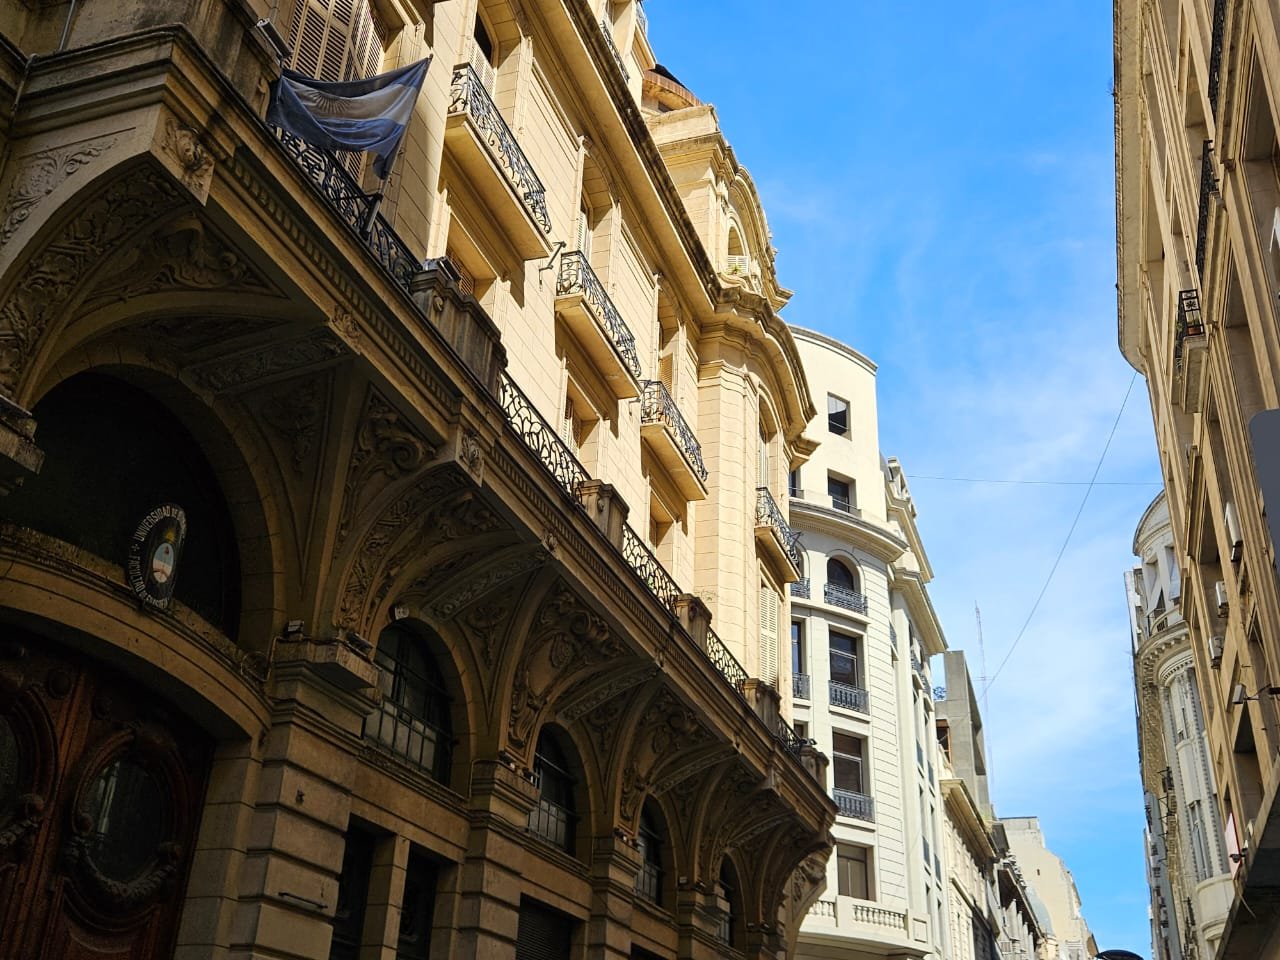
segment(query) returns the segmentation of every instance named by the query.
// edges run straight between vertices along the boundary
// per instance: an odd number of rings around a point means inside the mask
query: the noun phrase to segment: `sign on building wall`
[[[162,609],[167,608],[173,595],[181,552],[186,532],[186,516],[181,506],[171,503],[158,506],[143,518],[130,539],[128,559],[126,566],[128,582],[144,605]]]

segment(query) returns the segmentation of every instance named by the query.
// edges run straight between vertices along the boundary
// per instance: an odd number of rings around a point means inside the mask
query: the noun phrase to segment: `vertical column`
[[[636,848],[617,835],[596,839],[593,847],[591,916],[587,926],[587,960],[629,960],[631,948],[630,931],[635,879],[640,867],[639,854]]]
[[[393,835],[380,841],[376,846],[369,882],[365,918],[360,955],[361,960],[396,960],[410,844],[407,838]]]

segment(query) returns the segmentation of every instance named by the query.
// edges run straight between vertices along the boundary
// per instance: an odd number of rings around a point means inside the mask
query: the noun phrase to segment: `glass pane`
[[[101,774],[92,789],[86,811],[95,826],[92,847],[92,861],[106,877],[123,882],[134,879],[150,864],[165,836],[166,810],[163,789],[148,770],[128,760],[118,760]]]
[[[7,719],[0,716],[0,824],[7,818],[7,811],[16,798],[19,791],[19,776],[20,762],[19,749],[16,737]]]

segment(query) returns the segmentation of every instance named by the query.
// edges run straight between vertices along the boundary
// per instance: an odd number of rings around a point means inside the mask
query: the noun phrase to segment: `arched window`
[[[381,708],[366,719],[365,736],[389,748],[425,770],[437,781],[447,784],[450,765],[452,736],[449,701],[442,676],[422,637],[399,624],[386,627],[380,636],[374,660],[381,669],[379,684],[382,695]]]
[[[640,871],[636,879],[636,892],[656,905],[661,905],[662,901],[663,873],[662,862],[663,833],[651,802],[646,802],[642,809],[637,837],[641,859]]]
[[[717,906],[722,914],[716,936],[728,946],[737,946],[737,928],[740,921],[739,891],[736,873],[730,860],[727,856],[722,859],[716,890]]]
[[[528,824],[530,830],[541,838],[573,855],[577,820],[576,790],[577,782],[558,736],[552,729],[544,728],[539,735],[535,752],[534,775],[540,794],[537,806],[530,812]]]
[[[860,593],[860,583],[857,574],[844,563],[835,559],[829,559],[827,563],[827,583],[853,593]]]

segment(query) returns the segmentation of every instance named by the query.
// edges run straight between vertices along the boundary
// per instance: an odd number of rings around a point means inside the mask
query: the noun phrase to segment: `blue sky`
[[[845,340],[878,362],[882,451],[900,458],[910,476],[1086,481],[1091,477],[1133,375],[1116,348],[1111,7],[1107,0],[891,3],[740,0],[732,4],[649,0],[650,35],[660,60],[702,99],[715,103],[723,128],[761,192],[777,249],[780,281],[796,292],[783,317]],[[1030,628],[987,693],[985,713],[994,803],[1002,816],[1039,815],[1049,844],[1074,872],[1099,947],[1150,953],[1123,571],[1131,564],[1132,533],[1159,480],[1146,386],[1135,382],[1099,480],[1143,485],[1096,486]],[[996,485],[912,479],[924,541],[936,574],[930,591],[952,647],[966,650],[974,675],[983,675],[973,608],[981,606],[987,674],[1004,659],[1044,583],[1086,489],[1082,486]]]

